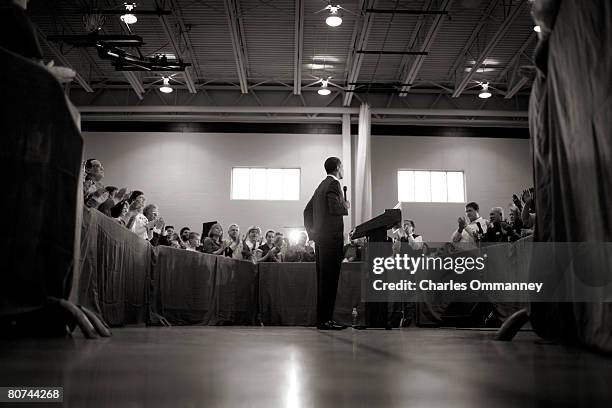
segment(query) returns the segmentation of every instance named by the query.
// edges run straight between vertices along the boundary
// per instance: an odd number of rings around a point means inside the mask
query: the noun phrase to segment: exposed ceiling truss
[[[350,92],[345,93],[343,101],[343,106],[350,106],[355,86],[353,83],[358,82],[359,74],[364,56],[365,55],[357,52],[363,50],[367,47],[368,39],[374,18],[374,13],[365,13],[363,9],[368,9],[372,8],[376,0],[361,0],[359,10],[360,10],[353,32],[351,42],[351,49],[347,61],[349,68],[346,81],[348,85],[346,89]]]
[[[46,35],[39,29],[41,28],[37,27],[37,31],[39,36],[40,41],[43,43],[51,50],[55,57],[60,63],[60,65],[65,66],[69,68],[74,69],[72,65],[61,52],[56,45],[46,40]],[[88,81],[83,78],[81,74],[77,72],[75,78],[76,81],[82,88],[88,92],[93,92],[93,89],[88,82]]]
[[[512,24],[522,11],[526,3],[526,0],[520,0],[513,5],[512,4],[508,6],[510,10],[497,30],[479,55],[471,69],[464,75],[455,88],[452,95],[455,98],[461,95],[487,58],[499,42],[510,28]]]
[[[141,80],[137,74],[131,71],[123,71],[123,74],[137,96],[138,98],[142,100],[145,93],[145,90]]]
[[[524,13],[527,0],[483,0],[480,8],[470,8],[458,0],[422,0],[414,7],[371,0],[348,0],[339,3],[348,10],[341,28],[329,28],[324,23],[324,14],[314,14],[315,7],[306,0],[293,0],[282,5],[266,0],[209,0],[205,2],[185,0],[148,0],[142,7],[153,10],[137,22],[136,34],[142,35],[149,56],[156,49],[169,51],[190,64],[172,83],[175,93],[162,95],[155,84],[161,80],[158,74],[148,72],[114,71],[105,60],[98,60],[84,48],[65,47],[47,40],[46,36],[66,33],[81,34],[73,16],[83,12],[90,0],[81,0],[79,4],[63,11],[34,14],[34,21],[40,15],[50,20],[39,33],[47,54],[63,65],[81,68],[76,79],[79,86],[69,89],[71,97],[77,97],[79,104],[134,105],[150,106],[162,102],[172,107],[194,104],[223,107],[233,103],[261,107],[297,104],[303,107],[350,107],[365,102],[372,106],[376,120],[390,121],[396,119],[378,108],[401,109],[460,109],[468,112],[479,106],[485,111],[503,105],[503,110],[525,111],[530,79],[519,76],[519,68],[527,62],[537,37]],[[288,18],[292,30],[287,32],[282,55],[275,57],[274,36],[265,40],[270,44],[263,49],[256,24],[267,24],[277,18]],[[317,72],[315,55],[322,55],[340,70],[328,73],[334,78],[331,96],[317,96],[319,79],[326,76],[325,71]],[[227,42],[217,42],[222,58],[216,59],[217,48],[207,46],[202,35],[219,26]],[[499,96],[484,103],[476,97],[476,85],[481,81],[490,82]],[[106,19],[105,34],[127,34],[130,30],[115,16]],[[406,37],[391,38],[390,47],[380,42],[392,16],[397,18],[393,31]],[[453,48],[446,45],[449,35],[457,24],[464,24],[461,44]],[[268,76],[261,54],[270,51],[270,66],[280,64],[276,74]],[[373,69],[372,58],[386,57],[382,70],[387,77],[377,82],[378,65]],[[315,121],[328,120],[328,115],[318,111],[304,114],[305,119]],[[486,75],[481,74],[490,56],[502,62]],[[113,0],[102,0],[110,9],[121,4]],[[214,16],[200,23],[201,17],[210,9]],[[81,89],[94,93],[95,98],[84,97]],[[283,114],[268,112],[262,116],[273,118]],[[449,54],[441,59],[438,44]],[[522,28],[508,43],[509,34],[516,33],[517,24]],[[347,44],[338,46],[337,39],[349,40]],[[443,70],[445,74],[433,77],[431,73]],[[470,117],[461,117],[461,123],[469,123]],[[313,42],[323,39],[326,43],[313,46]],[[412,25],[400,29],[403,20]],[[133,91],[129,97],[124,93],[127,87]],[[249,34],[248,53],[245,26]],[[313,35],[313,26],[322,33]],[[157,29],[161,36],[150,37]],[[458,118],[443,118],[454,123]],[[460,21],[471,21],[469,27]],[[255,56],[249,64],[249,53]],[[213,112],[206,116],[221,115]],[[164,11],[155,15],[154,10]]]
[[[455,60],[455,61],[449,71],[449,77],[456,75],[458,69],[465,61],[468,56],[470,50],[475,43],[478,38],[478,36],[487,23],[487,22],[491,20],[491,16],[495,8],[501,0],[490,0],[488,5],[481,15],[481,16],[477,24],[474,28],[469,38]]]
[[[234,55],[241,91],[243,93],[248,93],[247,60],[247,56],[246,47],[240,20],[239,0],[224,0],[227,22],[230,29],[231,38]]]
[[[303,51],[304,29],[304,6],[305,0],[295,0],[295,21],[294,44],[294,74],[293,95],[301,95],[302,70],[303,62]]]
[[[403,85],[401,90],[400,97],[406,96],[406,94],[411,88],[413,83],[416,79],[425,59],[425,55],[417,55],[414,59],[413,63],[402,78],[403,78]],[[420,51],[424,52],[428,52],[432,46],[436,36],[443,23],[445,15],[436,15],[423,41]],[[453,0],[444,0],[440,6],[440,10],[445,11],[452,5]]]
[[[191,49],[189,39],[183,40],[187,45],[185,51],[183,52],[180,45],[179,38],[175,34],[167,16],[165,15],[159,15],[158,17],[164,32],[174,51],[176,57],[182,59],[186,59],[190,62],[195,60],[191,55]],[[183,74],[185,83],[190,93],[196,93],[197,91],[196,85],[192,73],[192,68],[187,66]],[[176,15],[179,22],[178,25],[180,29],[180,38],[187,38],[187,34],[184,28],[184,25],[181,25],[180,11],[173,0],[171,4],[173,13]]]
[[[208,91],[208,96],[203,93],[190,94],[186,88],[178,89],[169,96],[147,91],[141,101],[134,98],[126,100],[127,90],[102,88],[93,96],[76,89],[71,90],[71,98],[84,114],[83,121],[117,120],[204,121],[266,122],[270,121],[304,123],[314,122],[337,123],[343,113],[357,111],[356,107],[343,107],[339,91],[324,105],[315,104],[320,100],[315,91],[306,88],[299,98],[291,98],[293,92],[291,88],[285,88],[285,98],[278,100],[278,91],[265,90],[243,94],[238,89],[227,86]],[[520,97],[520,106],[516,106],[516,100],[496,99],[485,110],[474,105],[475,91],[468,91],[459,98],[441,97],[440,93],[419,94],[410,92],[406,98],[396,98],[385,108],[386,95],[360,95],[361,102],[370,104],[375,123],[456,126],[492,126],[495,121],[506,127],[526,127],[526,97]]]

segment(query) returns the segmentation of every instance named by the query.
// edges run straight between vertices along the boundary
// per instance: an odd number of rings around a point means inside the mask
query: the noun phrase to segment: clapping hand
[[[526,203],[532,198],[532,194],[530,190],[531,189],[524,189],[521,197],[523,202]]]
[[[520,210],[522,210],[522,203],[518,196],[515,194],[513,194],[512,199],[513,202],[516,207]]]
[[[123,200],[128,198],[130,194],[130,191],[126,188],[128,187],[124,187],[119,190],[119,192],[115,195],[117,202],[119,202]]]
[[[464,230],[467,225],[467,223],[464,217],[458,217],[458,226],[460,230]]]

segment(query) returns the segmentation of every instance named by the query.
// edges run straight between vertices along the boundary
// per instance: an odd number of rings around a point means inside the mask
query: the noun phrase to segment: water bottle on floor
[[[355,306],[352,311],[352,327],[354,328],[357,326],[358,322],[358,314],[357,309]]]

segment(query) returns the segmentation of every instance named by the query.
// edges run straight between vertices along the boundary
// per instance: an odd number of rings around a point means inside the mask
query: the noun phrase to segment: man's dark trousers
[[[317,277],[317,322],[320,324],[332,320],[341,266],[343,258],[343,243],[341,239],[336,242],[315,244],[315,257]]]

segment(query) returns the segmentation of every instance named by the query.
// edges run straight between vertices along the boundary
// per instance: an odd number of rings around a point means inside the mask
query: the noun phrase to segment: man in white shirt
[[[452,234],[452,242],[457,243],[473,243],[478,242],[487,231],[487,222],[478,214],[479,206],[476,202],[471,202],[466,205],[466,214],[467,220],[463,217],[458,217],[458,229]]]
[[[394,230],[393,243],[393,247],[394,253],[400,253],[402,245],[400,244],[403,242],[407,242],[412,251],[421,251],[423,248],[423,238],[421,235],[415,234],[415,225],[414,221],[410,219],[403,220],[403,227],[396,230]]]

